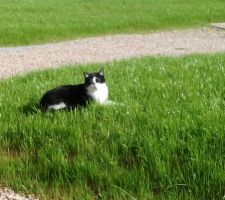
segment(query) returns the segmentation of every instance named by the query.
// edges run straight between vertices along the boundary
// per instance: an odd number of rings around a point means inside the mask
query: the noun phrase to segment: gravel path
[[[12,190],[7,188],[4,188],[0,189],[0,200],[38,200],[38,199],[30,195],[29,196],[21,195],[17,193],[16,193]]]
[[[175,56],[196,53],[211,53],[225,51],[225,31],[207,27],[202,28],[185,30],[179,30],[146,34],[129,34],[106,36],[93,38],[81,39],[72,41],[49,44],[19,47],[5,48],[0,48],[0,79],[34,70],[71,64],[97,63],[141,56],[152,55],[164,55]]]

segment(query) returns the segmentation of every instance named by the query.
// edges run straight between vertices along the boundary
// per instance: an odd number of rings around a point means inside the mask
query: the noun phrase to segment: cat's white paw
[[[124,104],[120,103],[119,103],[109,100],[106,101],[102,104],[105,105],[119,105],[119,106]]]

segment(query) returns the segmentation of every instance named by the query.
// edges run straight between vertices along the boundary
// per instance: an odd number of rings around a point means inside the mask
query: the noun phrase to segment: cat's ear
[[[85,72],[82,74],[84,74],[84,78],[88,78],[89,76],[89,74]]]
[[[98,73],[99,75],[104,76],[104,69],[102,68]]]

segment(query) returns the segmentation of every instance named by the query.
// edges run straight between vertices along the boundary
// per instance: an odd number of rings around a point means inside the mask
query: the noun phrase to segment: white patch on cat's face
[[[96,77],[92,77],[94,78],[92,79],[94,86],[96,83]]]
[[[54,110],[58,110],[66,107],[66,104],[63,102],[58,103],[60,104],[56,104],[48,106],[48,109],[52,110],[50,109]]]
[[[93,92],[97,90],[98,90],[99,84],[102,84],[100,83],[99,83],[95,80],[98,78],[94,77],[92,79],[92,84],[90,84],[89,87],[88,85],[89,91],[93,91]]]
[[[94,84],[87,87],[87,94],[95,101],[101,104],[104,104],[108,99],[108,88],[106,84],[107,83],[96,83],[96,79]],[[94,80],[93,81],[94,83]]]

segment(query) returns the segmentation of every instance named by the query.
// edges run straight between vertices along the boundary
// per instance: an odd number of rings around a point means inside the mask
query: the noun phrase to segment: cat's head
[[[90,86],[92,85],[94,86],[98,84],[103,84],[105,83],[104,70],[102,69],[98,72],[92,73],[88,73],[84,72],[85,84],[86,86]]]

